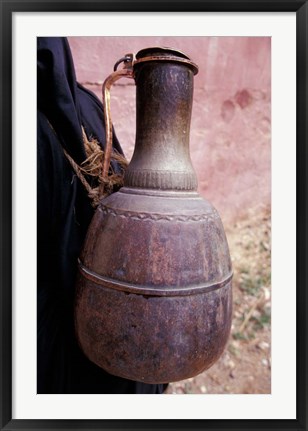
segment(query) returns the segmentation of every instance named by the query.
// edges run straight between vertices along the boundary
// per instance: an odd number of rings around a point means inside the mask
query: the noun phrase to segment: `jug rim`
[[[138,52],[135,56],[134,66],[147,61],[169,61],[178,63],[182,63],[186,64],[192,68],[194,75],[198,73],[199,68],[186,54],[179,50],[174,48],[169,47],[157,46],[151,46],[153,47],[144,48]]]

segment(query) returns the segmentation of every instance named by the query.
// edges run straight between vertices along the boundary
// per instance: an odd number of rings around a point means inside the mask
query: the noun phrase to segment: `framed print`
[[[1,429],[256,429],[307,429],[306,301],[306,257],[307,1],[234,1],[168,2],[34,2],[1,0],[1,271]],[[92,292],[80,307],[81,289],[76,302],[60,289],[75,280],[78,265],[91,281],[100,279],[100,295],[113,278],[108,271],[102,275],[85,267],[79,253],[94,212],[89,198],[103,181],[84,160],[98,160],[100,170],[112,124],[114,128],[112,164],[106,171],[122,175],[123,151],[140,172],[125,176],[123,193],[140,194],[145,183],[147,197],[153,192],[167,208],[166,195],[174,203],[183,190],[189,198],[197,193],[215,206],[212,215],[193,214],[193,225],[208,219],[216,229],[203,227],[206,237],[220,238],[217,244],[205,247],[185,245],[185,257],[173,259],[170,243],[184,244],[185,228],[178,208],[175,215],[162,216],[157,208],[151,216],[145,203],[139,215],[130,206],[128,217],[122,205],[103,211],[108,238],[109,265],[116,273],[115,291],[125,295],[124,313],[99,301]],[[217,265],[221,280],[203,286],[205,293],[214,292],[199,308],[190,298],[189,318],[197,322],[191,333],[199,346],[203,339],[220,353],[201,369],[199,355],[189,352],[190,364],[196,356],[200,372],[179,374],[171,353],[163,368],[156,356],[157,374],[167,369],[177,377],[142,381],[151,368],[146,362],[150,346],[144,345],[139,365],[123,368],[132,346],[140,352],[141,334],[135,339],[142,314],[144,332],[150,307],[168,293],[158,294],[172,270],[179,281],[182,268],[191,282],[182,297],[186,304],[190,290],[200,288],[198,258],[208,274],[214,274],[213,257],[220,254]],[[190,120],[190,108],[185,101],[186,121],[178,108],[185,109],[177,75],[167,71],[158,76],[164,83],[165,93],[157,91],[157,77],[148,84],[143,96],[132,80],[121,80],[111,87],[111,126],[101,129],[101,120],[108,122],[108,104],[101,105],[103,81],[110,75],[112,82],[120,75],[131,76],[131,67],[166,64],[166,57],[174,68],[187,68],[194,87],[190,130],[181,125]],[[147,177],[141,179],[137,142],[145,143],[151,133],[142,131],[139,121],[146,127],[152,121],[145,118],[151,107],[153,97],[152,123],[160,124],[153,133],[152,161],[164,177],[154,181],[153,168],[147,167]],[[166,340],[174,339],[186,354],[190,338],[180,332],[178,310],[183,302],[177,298],[174,316],[156,310],[151,329],[162,338],[160,315],[169,323]],[[114,315],[99,328],[120,355],[121,370],[96,347],[94,333],[99,316]],[[192,163],[199,184],[192,186],[183,173],[174,142],[191,142],[187,165]],[[160,231],[151,224],[176,218],[172,236],[165,235],[154,257],[150,250]],[[127,219],[149,224],[152,234],[134,228],[134,236],[112,249],[110,244],[126,232]],[[233,318],[226,300],[216,295],[228,286],[225,269],[233,264]],[[223,223],[231,255],[230,265],[224,263],[223,234],[218,232],[218,212]],[[170,159],[181,186],[169,185],[164,163]],[[143,259],[157,269],[149,287],[144,278]],[[121,276],[137,272],[142,289],[134,287]],[[124,314],[131,330],[129,337],[115,333],[116,323],[123,329]],[[76,342],[73,321],[79,329],[89,306],[94,316],[82,326]],[[101,368],[108,371],[113,370],[104,390],[101,385]],[[134,253],[140,269],[126,270]],[[132,299],[138,296],[142,301],[138,313]],[[192,202],[184,222],[196,209]],[[181,136],[173,140],[166,127]],[[116,215],[122,219],[117,228],[112,220]],[[168,342],[162,341],[159,348],[168,351]],[[190,88],[183,77],[181,91]],[[137,103],[137,135],[135,147],[135,119]],[[190,238],[199,236],[189,226]],[[123,186],[112,183],[112,192]],[[134,251],[123,251],[125,242]],[[228,326],[227,336],[220,328]],[[162,246],[169,252],[161,255]],[[164,95],[164,104],[157,96]]]

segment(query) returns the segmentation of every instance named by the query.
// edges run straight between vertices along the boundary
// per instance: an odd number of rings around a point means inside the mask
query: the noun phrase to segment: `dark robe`
[[[86,157],[82,139],[81,124],[89,137],[95,137],[104,148],[105,135],[102,105],[95,95],[77,83],[70,49],[66,38],[38,38],[37,43],[37,251],[37,393],[77,393],[82,394],[103,393],[162,393],[166,385],[155,385],[132,381],[110,375],[87,359],[77,344],[74,329],[73,307],[77,262],[89,224],[94,212],[89,197],[64,154],[63,147],[79,165]],[[114,147],[122,153],[118,140],[114,137]],[[114,164],[112,169],[119,171],[120,167]]]

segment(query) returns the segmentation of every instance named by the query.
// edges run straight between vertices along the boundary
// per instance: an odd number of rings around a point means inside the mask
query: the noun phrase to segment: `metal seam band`
[[[175,287],[161,288],[142,286],[138,286],[125,282],[108,278],[100,275],[95,272],[90,270],[83,265],[79,259],[78,261],[79,265],[79,269],[82,275],[91,281],[108,288],[114,289],[129,293],[150,296],[184,296],[209,292],[223,288],[232,278],[233,274],[232,272],[225,278],[221,281],[214,283],[207,283],[199,285],[193,285],[181,288]]]

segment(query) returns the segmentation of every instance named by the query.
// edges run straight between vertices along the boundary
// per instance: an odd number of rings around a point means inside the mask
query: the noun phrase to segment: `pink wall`
[[[259,211],[270,205],[271,189],[271,39],[263,37],[100,37],[70,37],[69,41],[72,51],[78,80],[101,98],[101,85],[104,80],[113,70],[114,63],[126,53],[134,52],[149,46],[168,46],[184,51],[199,67],[199,72],[195,79],[194,100],[191,129],[191,157],[198,177],[200,193],[212,202],[219,211],[224,222],[231,222],[240,217],[245,217],[252,211]],[[134,145],[135,125],[135,89],[133,81],[122,80],[112,88],[112,117],[117,135],[128,158],[132,155]]]

